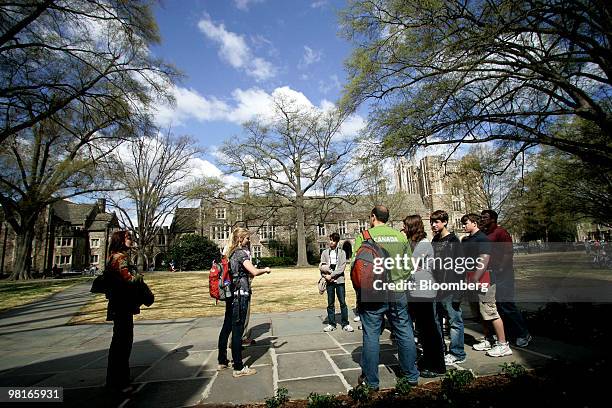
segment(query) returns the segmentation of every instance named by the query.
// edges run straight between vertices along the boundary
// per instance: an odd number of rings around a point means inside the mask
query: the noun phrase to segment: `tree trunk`
[[[137,270],[140,274],[141,273],[146,270],[146,269],[147,263],[146,265],[147,260],[146,256],[144,252],[144,248],[140,249],[139,247],[137,254]]]
[[[304,205],[304,201],[303,197],[296,197],[295,206],[296,210],[297,236],[297,266],[302,267],[309,266],[307,258],[306,246],[305,227]]]
[[[9,279],[14,280],[26,280],[30,278],[30,272],[31,262],[30,262],[32,250],[32,242],[34,235],[34,222],[24,226],[21,231],[16,234],[15,243],[15,254],[12,273]]]

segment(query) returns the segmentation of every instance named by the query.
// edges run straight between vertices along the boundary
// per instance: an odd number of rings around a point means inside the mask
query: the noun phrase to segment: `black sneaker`
[[[434,378],[442,376],[444,376],[445,373],[440,373],[425,369],[425,370],[420,371],[420,376],[424,378]]]

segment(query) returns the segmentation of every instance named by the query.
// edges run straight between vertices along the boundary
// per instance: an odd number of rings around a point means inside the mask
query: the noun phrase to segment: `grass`
[[[136,320],[149,320],[220,316],[224,315],[224,303],[215,304],[215,300],[210,297],[208,289],[208,273],[196,272],[156,272],[145,274],[145,280],[155,295],[155,302],[150,308],[141,308],[141,314],[136,316]],[[271,313],[303,310],[317,308],[325,308],[327,304],[326,294],[320,295],[316,285],[319,278],[318,267],[300,268],[293,268],[273,268],[273,273],[255,278],[252,284],[253,294],[252,313]],[[107,301],[103,295],[96,295],[95,299],[79,311],[71,321],[72,325],[105,322]],[[349,307],[353,307],[355,303],[355,294],[349,283],[346,292],[346,300]]]
[[[19,306],[38,300],[43,299],[55,293],[63,290],[85,280],[91,280],[91,278],[72,278],[68,279],[45,279],[22,281],[10,281],[6,280],[0,281],[0,312],[12,308]]]

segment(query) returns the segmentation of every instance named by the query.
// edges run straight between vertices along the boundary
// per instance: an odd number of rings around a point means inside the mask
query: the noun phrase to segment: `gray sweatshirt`
[[[322,252],[319,267],[321,275],[327,274],[331,272],[332,279],[337,283],[341,284],[345,283],[344,273],[347,261],[345,251],[338,247],[332,251],[337,252],[337,258],[335,270],[331,271],[330,266],[330,253],[331,249],[329,247]]]

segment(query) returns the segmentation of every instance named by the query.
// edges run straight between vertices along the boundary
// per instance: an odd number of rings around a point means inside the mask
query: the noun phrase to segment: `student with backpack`
[[[379,376],[378,371],[381,329],[386,314],[393,329],[398,351],[398,356],[401,372],[411,385],[416,385],[420,376],[415,362],[417,356],[412,321],[408,313],[406,291],[400,288],[378,291],[379,285],[383,283],[400,284],[408,278],[411,272],[411,262],[408,262],[407,268],[401,268],[396,265],[381,272],[375,269],[377,260],[387,260],[412,255],[406,236],[401,232],[386,225],[389,218],[389,210],[384,206],[378,205],[372,209],[370,216],[370,228],[358,235],[355,242],[355,255],[351,275],[354,286],[360,294],[359,311],[363,333],[363,346],[360,365],[363,371],[358,380],[360,386],[364,384],[374,389],[379,388]]]
[[[226,305],[223,325],[219,335],[218,346],[218,370],[229,368],[229,361],[227,355],[227,345],[230,333],[232,334],[231,348],[233,364],[233,378],[256,374],[256,370],[242,364],[242,338],[250,302],[251,291],[250,278],[271,272],[269,267],[261,269],[255,267],[250,260],[250,230],[238,226],[232,233],[231,242],[226,255],[229,261],[229,269],[231,277],[231,297],[225,299]]]

